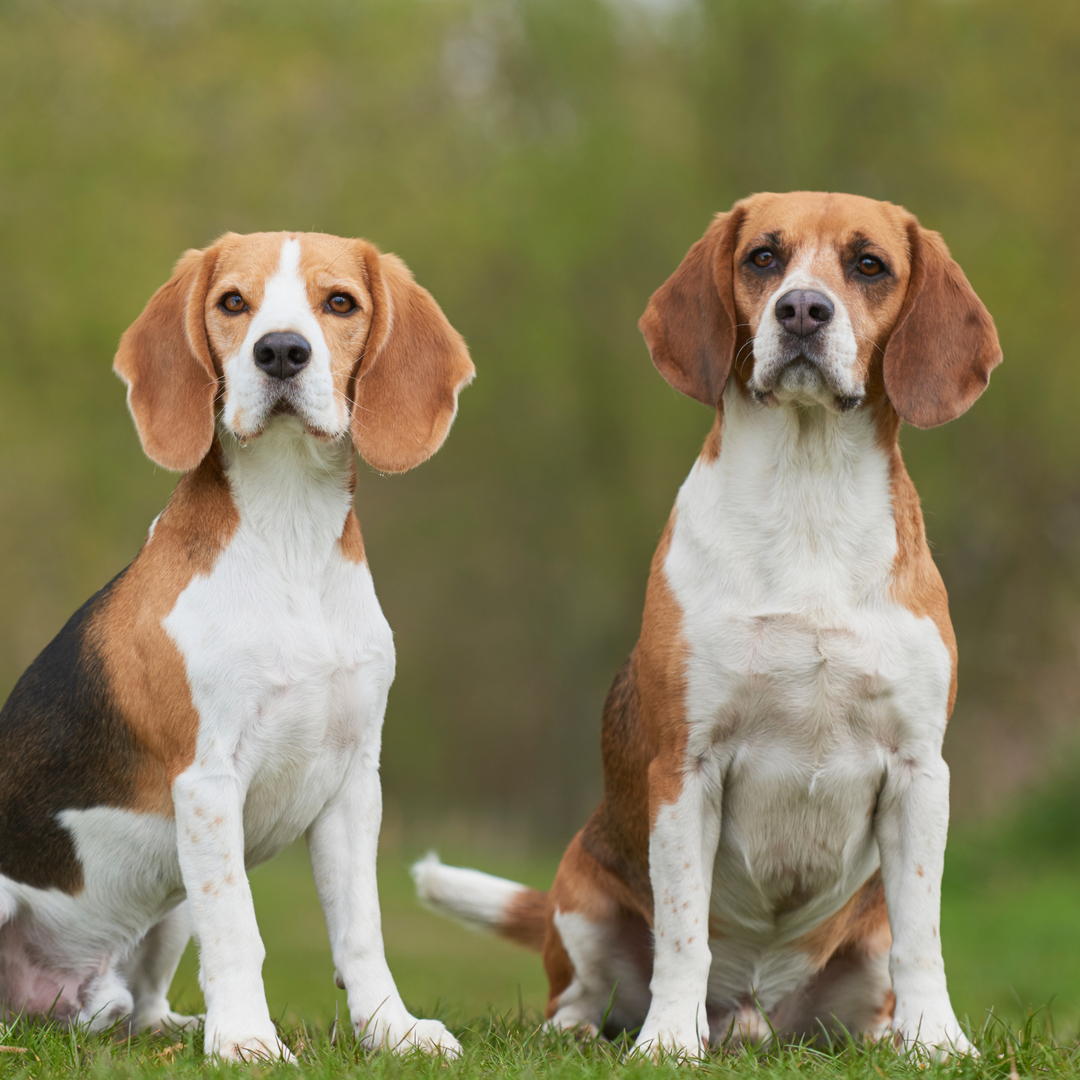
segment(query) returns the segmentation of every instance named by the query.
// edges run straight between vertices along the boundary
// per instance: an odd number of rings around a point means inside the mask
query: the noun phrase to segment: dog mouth
[[[769,366],[762,372],[755,371],[748,387],[755,401],[763,405],[777,405],[782,399],[809,404],[822,404],[839,413],[849,412],[863,403],[865,394],[852,388],[839,385],[834,373],[829,370],[829,365],[802,350]]]
[[[324,443],[333,443],[341,440],[348,432],[333,432],[314,422],[293,402],[283,395],[277,399],[257,420],[249,426],[243,423],[231,425],[232,433],[243,447],[263,436],[274,422],[282,419],[295,421],[302,429],[304,434]]]

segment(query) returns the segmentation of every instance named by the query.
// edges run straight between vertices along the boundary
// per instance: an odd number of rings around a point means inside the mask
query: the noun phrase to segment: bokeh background
[[[0,697],[79,603],[130,561],[176,480],[143,458],[110,362],[118,339],[182,252],[227,230],[312,229],[366,237],[403,257],[468,340],[479,372],[444,450],[414,474],[386,479],[362,467],[356,502],[380,598],[398,639],[398,670],[384,735],[384,891],[389,949],[407,997],[422,1009],[518,1008],[542,1001],[538,961],[436,921],[412,905],[404,865],[427,845],[546,885],[557,853],[597,800],[599,710],[611,678],[636,638],[650,554],[711,419],[656,375],[635,326],[646,301],[717,212],[753,190],[833,189],[901,202],[944,236],[997,321],[1007,361],[971,414],[938,431],[903,431],[904,455],[920,493],[960,642],[960,694],[946,742],[955,807],[943,931],[954,999],[979,1023],[990,1007],[1013,1016],[1052,1000],[1059,1023],[1075,1027],[1080,1010],[1080,447],[1077,300],[1080,290],[1080,6],[1073,0],[128,0],[3,0],[0,28]],[[335,1007],[321,922],[298,850],[255,874],[273,1008],[324,1020]],[[190,956],[180,976],[182,996],[197,995]]]

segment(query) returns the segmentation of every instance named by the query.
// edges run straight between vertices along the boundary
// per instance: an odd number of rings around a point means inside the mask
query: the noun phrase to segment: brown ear
[[[952,420],[967,410],[987,387],[991,370],[1003,359],[993,319],[952,257],[939,233],[924,229],[913,218],[907,225],[913,265],[904,303],[884,355],[884,380],[889,399],[902,419],[920,428],[930,428]]]
[[[458,392],[472,379],[475,370],[462,337],[453,328],[430,293],[416,284],[404,263],[394,255],[382,254],[365,242],[362,250],[374,304],[372,323],[353,387],[352,438],[357,450],[371,466],[382,472],[403,472],[425,461],[440,448],[456,415]]]
[[[715,408],[721,397],[733,364],[738,334],[733,289],[733,259],[744,209],[738,205],[730,212],[717,215],[702,239],[694,244],[676,271],[652,296],[638,325],[645,339],[655,366],[669,383],[679,391]]]
[[[128,387],[127,399],[145,452],[154,462],[171,471],[188,471],[198,465],[211,447],[214,428],[214,401],[218,385],[205,331],[204,303],[216,256],[215,248],[204,252],[191,249],[180,258],[170,280],[155,292],[142,313],[123,335],[112,367]]]

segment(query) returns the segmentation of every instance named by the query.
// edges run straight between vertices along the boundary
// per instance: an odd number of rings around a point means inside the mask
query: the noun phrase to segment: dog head
[[[748,392],[763,404],[816,403],[838,412],[858,408],[866,399],[873,366],[879,364],[887,396],[901,418],[922,428],[936,426],[962,414],[982,392],[1002,355],[993,321],[937,233],[923,229],[909,212],[891,204],[849,195],[798,192],[754,195],[717,217],[669,280],[653,296],[639,324],[657,367],[673,387],[716,407],[733,368]]]
[[[113,367],[128,386],[128,401],[146,454],[161,466],[182,472],[195,467],[211,448],[217,411],[225,428],[242,441],[257,438],[277,415],[292,415],[312,437],[333,440],[350,437],[360,454],[380,471],[401,472],[420,463],[440,448],[456,413],[458,392],[475,374],[467,349],[430,294],[415,283],[404,263],[367,242],[314,233],[263,233],[246,235],[227,234],[207,249],[188,251],[122,339]]]

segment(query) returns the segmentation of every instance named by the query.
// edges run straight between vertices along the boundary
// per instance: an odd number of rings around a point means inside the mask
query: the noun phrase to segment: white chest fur
[[[872,814],[887,771],[905,760],[905,748],[941,740],[951,670],[949,655],[933,622],[916,617],[892,600],[888,589],[897,547],[887,460],[867,409],[842,416],[817,408],[760,408],[728,386],[721,453],[714,462],[699,460],[681,489],[665,574],[682,611],[687,647],[688,760],[714,776],[723,793],[720,837],[714,865],[711,913],[725,947],[715,950],[710,993],[734,1001],[752,987],[764,998],[775,998],[805,977],[805,957],[785,947],[843,904],[879,863]]]
[[[380,723],[394,669],[393,636],[378,604],[367,564],[346,561],[337,543],[352,501],[348,481],[352,449],[348,444],[322,445],[303,435],[294,421],[282,418],[249,447],[226,444],[228,477],[240,512],[240,525],[209,576],[193,579],[164,623],[183,656],[200,725],[193,768],[226,770],[245,790],[244,837],[248,865],[267,859],[306,827],[337,789],[368,725]]]

